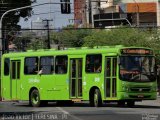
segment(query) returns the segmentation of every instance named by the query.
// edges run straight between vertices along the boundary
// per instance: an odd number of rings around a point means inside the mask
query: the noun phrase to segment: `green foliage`
[[[36,34],[33,32],[28,31],[27,33],[27,31],[22,33],[21,32],[21,36],[17,37],[13,40],[13,44],[16,46],[16,50],[20,51],[25,50],[30,50],[30,49],[34,50],[46,48],[46,37],[36,37]]]
[[[82,46],[88,46],[90,47],[104,45],[118,45],[120,44],[126,46],[145,46],[145,47],[149,46],[148,36],[149,38],[149,36],[146,31],[130,28],[116,28],[114,29],[99,30],[94,31],[91,35],[84,38],[85,44]]]
[[[144,29],[130,28],[123,27],[111,29],[74,29],[73,26],[68,26],[68,27],[59,32],[55,32],[55,31],[50,34],[51,36],[51,43],[65,47],[80,47],[84,46],[85,47],[104,46],[108,46],[121,45],[128,46],[145,47],[149,47],[157,51],[159,51],[160,39],[159,34],[160,36],[160,31],[156,30],[148,31],[148,29]],[[40,49],[45,48],[44,42],[44,38],[42,39],[36,39],[35,36],[31,36],[31,38],[27,38],[31,40],[31,42],[29,48],[30,49]],[[37,48],[34,46],[38,46]],[[28,34],[26,37],[29,36]]]
[[[81,47],[84,43],[84,39],[82,39],[90,34],[90,30],[86,30],[80,29],[82,30],[73,29],[71,30],[62,30],[62,32],[53,32],[51,36],[51,38],[54,42],[55,44],[62,45],[68,47]]]
[[[29,9],[25,9],[21,10],[8,13],[3,20],[3,28],[5,25],[5,29],[7,27],[9,29],[13,28],[20,29],[20,25],[19,27],[17,24],[19,21],[20,17],[22,17],[26,19],[27,21],[27,17],[31,16],[32,12],[32,8],[27,8]],[[0,5],[0,11],[4,11],[2,12],[0,12],[0,16],[2,16],[2,15],[5,11],[9,11],[8,10],[17,8],[26,6],[30,5],[34,2],[36,1],[34,0],[3,0],[1,4]]]
[[[64,45],[62,46],[69,47],[79,47],[84,46],[89,47],[100,46],[104,46],[109,45],[107,46],[120,45],[128,46],[145,47],[149,47],[155,50],[159,51],[160,39],[160,31],[158,30],[154,30],[150,31],[147,29],[134,28],[118,27],[120,28],[109,29],[105,29],[101,30],[97,29],[76,29],[66,30],[62,30],[62,32],[57,32],[59,33],[54,32],[52,33],[52,37],[51,37],[55,44]],[[72,28],[72,26],[68,27],[71,28]]]
[[[30,44],[29,44],[27,49],[30,50],[34,50],[43,49],[45,46],[44,41],[41,39],[35,38],[33,39],[32,39]]]

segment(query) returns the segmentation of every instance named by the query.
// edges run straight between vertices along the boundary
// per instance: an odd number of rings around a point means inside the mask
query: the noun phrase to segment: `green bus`
[[[148,48],[140,47],[126,47],[119,45],[115,46],[99,46],[91,48],[84,47],[80,48],[70,48],[62,50],[58,50],[54,49],[44,50],[30,51],[18,53],[12,53],[4,54],[2,58],[1,75],[1,92],[3,101],[10,100],[21,100],[19,101],[27,100],[33,107],[37,107],[43,105],[51,101],[71,103],[76,102],[85,101],[89,101],[91,106],[102,106],[103,102],[116,102],[120,105],[125,105],[126,102],[129,107],[134,106],[136,101],[149,100],[155,100],[157,96],[156,67],[155,66],[155,57],[152,49]]]

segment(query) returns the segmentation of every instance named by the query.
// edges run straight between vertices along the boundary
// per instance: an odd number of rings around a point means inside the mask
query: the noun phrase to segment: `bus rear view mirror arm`
[[[42,75],[43,71],[44,70],[40,70],[38,73],[38,75]]]

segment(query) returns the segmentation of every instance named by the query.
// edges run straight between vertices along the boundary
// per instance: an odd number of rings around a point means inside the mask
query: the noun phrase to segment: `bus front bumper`
[[[153,100],[157,99],[157,92],[143,93],[137,93],[123,92],[118,92],[120,93],[118,97],[119,100]]]

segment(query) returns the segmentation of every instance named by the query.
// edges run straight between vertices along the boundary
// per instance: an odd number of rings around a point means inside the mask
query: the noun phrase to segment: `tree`
[[[26,18],[24,19],[27,20],[32,14],[32,8],[28,8],[28,9],[19,10],[17,11],[11,12],[6,15],[5,16],[3,19],[2,27],[3,33],[3,37],[5,40],[6,41],[16,34],[16,32],[13,32],[13,34],[7,35],[7,32],[10,31],[17,31],[21,29],[21,26],[17,25],[18,21],[19,23],[20,17]],[[13,9],[26,6],[30,5],[34,2],[36,2],[36,0],[1,0],[0,7],[0,18],[3,14],[3,13],[11,9]],[[5,48],[8,48],[8,44],[9,40],[8,42],[4,42],[6,43],[2,45],[4,45],[7,47],[2,46]]]
[[[51,38],[54,42],[55,44],[66,47],[79,47],[83,46],[84,42],[84,39],[83,38],[91,34],[91,31],[90,30],[78,29],[73,29],[73,26],[69,25],[71,26],[66,27],[68,28],[63,28],[62,31],[58,32],[54,32],[51,34]]]
[[[109,29],[105,30],[95,30],[91,35],[84,38],[84,45],[82,46],[87,46],[91,47],[96,46],[100,46],[109,45],[107,46],[114,45],[121,45],[119,44],[126,46],[142,46],[146,47],[150,45],[148,45],[149,40],[148,37],[149,39],[149,34],[145,33],[147,32],[142,30],[131,28],[126,28],[122,27],[122,28]]]
[[[8,27],[6,28],[16,27],[14,28],[18,28],[21,26],[17,26],[17,24],[19,21],[20,17],[26,18],[24,19],[27,20],[27,18],[31,16],[32,12],[32,8],[28,8],[26,9],[20,10],[8,13],[4,18],[3,21],[3,27],[6,26]],[[13,9],[17,8],[31,5],[34,2],[36,2],[36,0],[2,0],[2,3],[0,3],[0,8],[1,11],[0,14],[1,17],[3,13],[11,9]],[[11,24],[6,24],[9,23]]]
[[[13,40],[14,41],[10,43],[16,46],[16,50],[20,51],[33,50],[42,49],[46,48],[46,44],[45,41],[46,37],[41,37],[35,36],[37,35],[33,32],[29,31],[22,31],[24,32],[20,33],[20,35]]]

